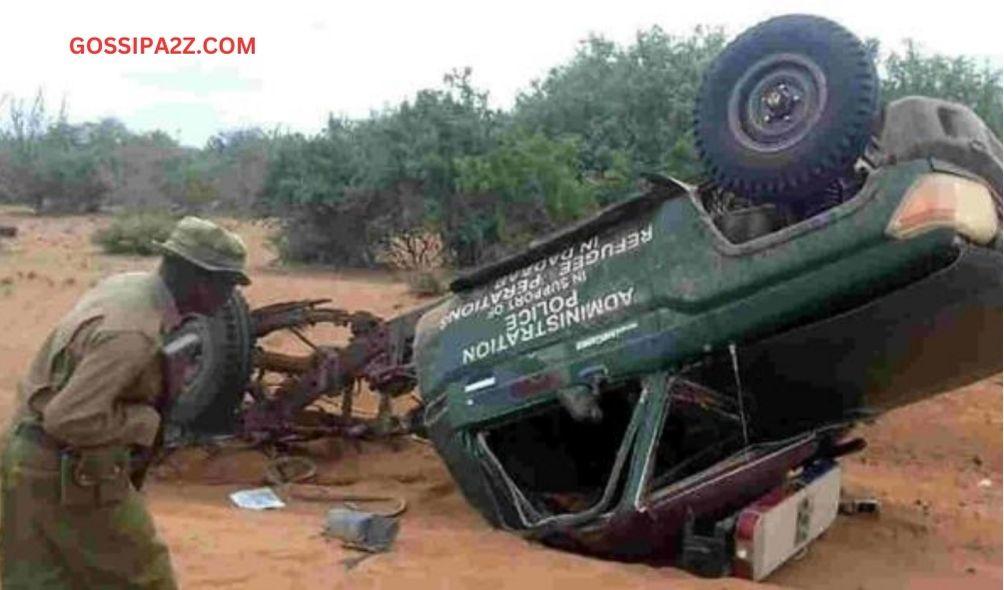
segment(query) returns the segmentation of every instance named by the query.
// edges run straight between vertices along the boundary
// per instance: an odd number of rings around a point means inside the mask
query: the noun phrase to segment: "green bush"
[[[77,213],[98,211],[106,194],[112,189],[119,168],[116,147],[125,127],[111,119],[95,123],[69,124],[64,109],[54,116],[47,112],[44,97],[40,91],[32,101],[12,99],[7,110],[7,124],[0,118],[0,160],[3,164],[0,174],[0,184],[6,200],[30,205],[39,213]]]
[[[91,240],[102,248],[104,252],[111,254],[126,254],[148,256],[157,254],[152,241],[163,241],[167,239],[176,222],[176,218],[166,213],[141,212],[143,213],[127,213],[116,216],[110,225],[95,232]]]

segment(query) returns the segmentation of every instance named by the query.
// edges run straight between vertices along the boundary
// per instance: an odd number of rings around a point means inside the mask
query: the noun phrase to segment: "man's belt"
[[[15,436],[47,451],[51,451],[54,459],[52,467],[59,471],[59,499],[62,506],[92,507],[110,504],[124,500],[129,492],[129,450],[126,446],[116,445],[79,449],[62,444],[46,432],[38,422],[20,422],[15,432]],[[45,452],[40,455],[48,456],[50,452]]]

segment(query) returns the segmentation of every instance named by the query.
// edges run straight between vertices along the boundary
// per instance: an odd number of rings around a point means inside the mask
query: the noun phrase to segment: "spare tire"
[[[875,66],[866,47],[850,32],[830,20],[808,15],[788,15],[768,20],[742,33],[723,50],[704,75],[695,108],[695,139],[701,161],[714,184],[755,201],[785,201],[807,196],[848,172],[866,147],[878,106],[878,81]]]
[[[234,427],[237,413],[250,375],[252,359],[253,335],[250,312],[246,301],[239,291],[234,291],[227,303],[212,316],[195,316],[180,327],[179,331],[196,333],[202,343],[198,367],[192,371],[185,386],[172,407],[168,420],[167,434],[169,441],[192,435],[209,435],[231,433]]]

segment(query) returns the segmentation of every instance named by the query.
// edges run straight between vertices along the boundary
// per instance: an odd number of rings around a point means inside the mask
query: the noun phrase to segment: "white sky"
[[[449,1],[389,2],[378,0],[315,3],[287,0],[260,3],[176,0],[165,2],[75,2],[64,5],[28,0],[7,0],[0,13],[0,95],[30,96],[41,86],[54,104],[65,96],[73,122],[114,115],[138,132],[161,128],[187,144],[199,146],[216,130],[255,124],[312,132],[322,127],[328,112],[356,117],[411,96],[418,89],[439,85],[443,74],[454,67],[472,66],[476,85],[489,91],[493,105],[508,108],[517,92],[572,55],[578,42],[592,32],[628,44],[636,30],[658,24],[671,33],[686,34],[699,24],[723,25],[730,35],[771,16],[793,12],[813,13],[833,18],[861,37],[877,37],[887,48],[910,36],[930,51],[986,57],[998,65],[1004,61],[1003,3],[957,0],[896,2],[877,0],[790,1],[670,0],[651,1],[617,0],[562,2],[511,0],[504,2]],[[145,36],[255,36],[256,56],[173,56],[72,55],[68,47],[73,36]]]

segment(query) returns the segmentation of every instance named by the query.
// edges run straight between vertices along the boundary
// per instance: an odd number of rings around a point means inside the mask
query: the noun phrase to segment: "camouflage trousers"
[[[3,590],[92,589],[143,589],[172,590],[176,588],[168,548],[159,538],[141,495],[130,486],[122,499],[113,503],[90,506],[64,506],[60,498],[59,453],[14,433],[9,437],[3,454],[2,477],[2,520],[0,524],[0,564]]]

